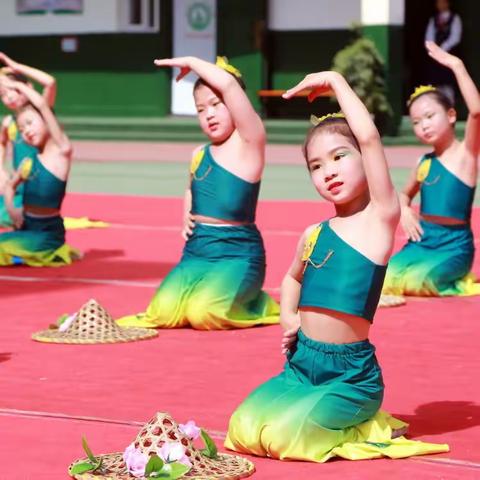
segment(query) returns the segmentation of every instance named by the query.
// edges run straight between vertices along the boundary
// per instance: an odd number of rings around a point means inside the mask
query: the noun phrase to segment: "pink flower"
[[[73,313],[75,314],[70,315],[66,318],[65,319],[58,328],[59,331],[62,332],[66,331],[71,325],[73,323],[77,316],[77,313]]]
[[[123,454],[123,458],[126,464],[128,470],[133,476],[138,478],[143,477],[145,472],[145,468],[148,462],[148,456],[141,451],[140,449],[136,449],[132,442],[125,450]]]
[[[166,463],[177,462],[181,463],[186,466],[191,467],[192,465],[189,459],[185,454],[186,450],[184,446],[179,442],[165,442],[160,449],[157,449],[157,455]]]
[[[182,433],[186,435],[189,439],[194,440],[198,438],[200,436],[201,430],[200,428],[196,426],[195,422],[192,419],[185,424],[179,424],[179,428]]]

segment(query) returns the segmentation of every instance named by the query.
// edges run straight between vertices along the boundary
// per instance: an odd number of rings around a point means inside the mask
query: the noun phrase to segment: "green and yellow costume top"
[[[417,169],[417,181],[421,183],[420,191],[421,199],[420,210],[421,214],[428,215],[452,218],[469,222],[471,215],[471,211],[475,193],[475,188],[467,185],[445,167],[439,159],[432,153],[422,156],[422,158]]]
[[[46,168],[39,159],[36,153],[30,158],[25,158],[20,166],[20,173],[25,182],[23,197],[25,205],[60,209],[66,190],[66,181],[61,180]]]
[[[192,214],[201,215],[231,221],[254,223],[259,191],[261,182],[252,183],[240,178],[217,163],[211,154],[210,145],[206,145],[192,158],[191,171]]]
[[[329,309],[361,317],[372,322],[380,296],[387,267],[386,265],[377,265],[351,246],[335,233],[330,226],[329,221],[325,221],[316,227],[307,240],[302,260],[305,264],[299,303],[299,308],[306,307],[316,307]]]

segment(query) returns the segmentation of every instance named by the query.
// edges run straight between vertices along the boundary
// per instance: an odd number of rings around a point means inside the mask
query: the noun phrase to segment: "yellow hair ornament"
[[[240,71],[232,65],[228,63],[228,58],[224,56],[217,56],[216,62],[216,66],[234,75],[235,77],[239,78],[243,77]]]
[[[312,114],[310,117],[310,122],[313,126],[317,126],[321,123],[328,119],[344,119],[346,118],[344,114],[340,112],[335,112],[337,113],[330,113],[321,117],[318,117]]]
[[[413,101],[421,95],[425,93],[438,91],[437,90],[437,88],[432,85],[421,85],[417,87],[416,87],[413,93],[411,94],[407,103],[409,107]]]
[[[23,180],[27,180],[32,170],[33,164],[33,160],[30,158],[26,158],[24,159],[23,159],[19,167],[19,169],[20,175]]]
[[[313,252],[315,246],[319,235],[321,231],[322,227],[322,225],[318,225],[310,234],[307,239],[304,246],[304,249],[301,261],[306,262],[310,257]]]
[[[197,152],[193,155],[190,167],[190,172],[193,176],[201,164],[201,163],[205,153],[203,148]]]
[[[431,165],[431,159],[426,159],[418,166],[417,170],[417,174],[416,178],[419,183],[422,183],[427,177],[428,176]]]

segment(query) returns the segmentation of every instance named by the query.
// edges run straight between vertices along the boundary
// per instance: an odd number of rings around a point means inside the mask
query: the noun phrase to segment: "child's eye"
[[[319,169],[321,167],[320,164],[313,164],[312,166],[311,164],[310,170],[313,171]]]
[[[434,114],[430,113],[426,115],[426,118],[429,119],[433,117],[433,115]]]
[[[198,113],[202,113],[204,110],[204,108],[198,108],[197,111]]]
[[[346,156],[346,154],[344,153],[337,153],[336,155],[335,153],[334,160],[337,161]]]

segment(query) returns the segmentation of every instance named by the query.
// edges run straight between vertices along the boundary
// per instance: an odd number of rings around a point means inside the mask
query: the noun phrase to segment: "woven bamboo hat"
[[[47,329],[32,334],[32,339],[40,342],[53,343],[84,344],[119,343],[141,340],[154,337],[159,334],[156,330],[144,328],[127,328],[119,327],[107,311],[95,300],[91,299],[85,304],[81,308],[77,313],[70,317],[59,327],[55,325]]]
[[[218,453],[217,459],[212,459],[205,456],[195,447],[189,437],[182,432],[177,424],[169,414],[158,411],[155,416],[141,429],[134,441],[134,446],[148,456],[154,455],[166,442],[180,442],[185,448],[185,453],[192,465],[191,469],[182,478],[193,480],[237,480],[251,476],[255,470],[253,463],[242,457],[230,454]],[[122,454],[122,452],[99,455],[95,457],[102,460],[102,471],[93,473],[71,474],[71,469],[77,462],[89,461],[86,459],[77,460],[69,466],[69,474],[79,480],[131,480],[136,478],[129,473]]]
[[[379,301],[378,307],[381,308],[386,308],[400,306],[406,304],[406,300],[403,296],[393,295],[388,295],[382,294]]]

